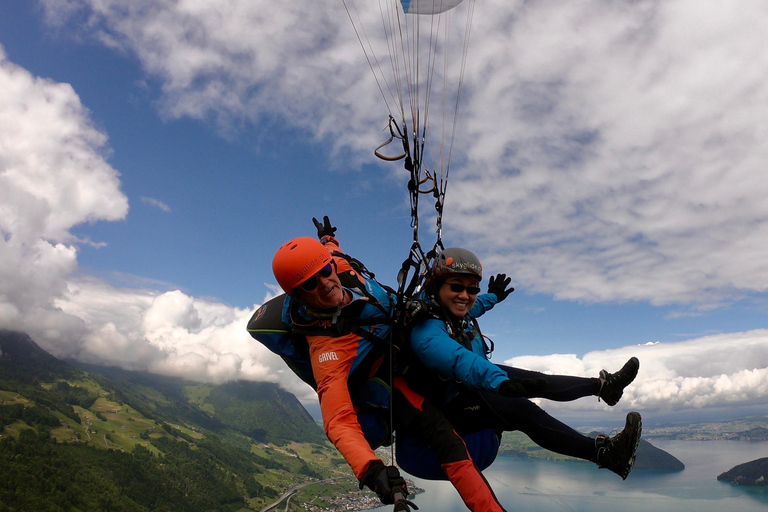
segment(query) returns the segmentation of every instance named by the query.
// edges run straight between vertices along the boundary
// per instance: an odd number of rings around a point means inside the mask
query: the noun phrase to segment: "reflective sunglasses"
[[[324,278],[330,277],[333,272],[333,266],[329,263],[323,267],[316,273],[305,281],[299,285],[303,290],[308,291],[312,291],[317,287],[318,283],[318,275]]]
[[[468,295],[476,295],[481,292],[481,288],[474,286],[468,286],[468,287],[458,283],[444,283],[449,286],[452,292],[456,293],[460,293],[466,289]]]

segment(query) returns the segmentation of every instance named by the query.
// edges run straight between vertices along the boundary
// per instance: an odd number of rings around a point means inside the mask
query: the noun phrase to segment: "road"
[[[319,481],[315,481],[303,483],[295,486],[287,490],[274,502],[261,510],[260,512],[266,512],[270,511],[274,509],[284,501],[286,501],[286,510],[287,508],[287,500],[295,494],[302,488],[311,485],[321,483],[329,483],[338,480],[342,480],[350,477],[335,477]]]

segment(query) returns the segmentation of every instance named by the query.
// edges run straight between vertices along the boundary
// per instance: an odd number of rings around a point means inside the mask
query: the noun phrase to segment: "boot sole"
[[[642,420],[640,414],[636,412],[630,412],[627,416],[624,432],[631,431],[633,434],[633,448],[628,463],[628,468],[625,474],[620,476],[625,480],[631,471],[634,465],[636,457],[636,452],[639,445],[642,429]]]

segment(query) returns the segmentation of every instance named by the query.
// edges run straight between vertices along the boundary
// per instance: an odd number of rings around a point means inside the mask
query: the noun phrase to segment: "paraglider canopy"
[[[408,184],[413,232],[412,248],[398,276],[398,294],[401,299],[413,292],[424,277],[431,260],[442,247],[442,215],[455,138],[460,135],[459,108],[463,85],[475,0],[342,0],[387,110],[389,138],[372,151],[379,158],[388,162],[401,160],[410,177]],[[434,199],[436,241],[431,251],[423,251],[419,239],[419,196],[428,194]],[[402,149],[390,146],[393,142],[402,144]]]
[[[408,14],[437,14],[451,9],[461,3],[464,0],[401,0],[403,11]]]

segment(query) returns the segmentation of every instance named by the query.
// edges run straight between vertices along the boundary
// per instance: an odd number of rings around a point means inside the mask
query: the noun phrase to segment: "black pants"
[[[442,411],[435,407],[421,396],[410,389],[404,379],[395,379],[392,397],[395,414],[394,419],[394,426],[396,432],[423,440],[437,456],[441,463],[449,463],[471,459],[468,453],[464,442]]]
[[[457,431],[463,434],[486,428],[493,428],[504,431],[513,431],[518,430],[524,433],[540,446],[554,452],[595,462],[597,451],[594,439],[580,433],[550,415],[526,398],[506,398],[493,392],[463,389],[444,409],[446,416]],[[587,396],[597,395],[600,388],[600,380],[596,378],[550,375],[499,365],[512,378],[524,378],[543,379],[547,381],[547,387],[536,397],[559,401],[570,401]]]
[[[420,395],[412,390],[403,378],[395,377],[393,385],[393,399],[395,428],[399,435],[406,435],[421,439],[435,453],[443,470],[460,495],[468,509],[473,512],[505,512],[487,481],[472,460],[464,441],[448,421],[443,413]]]

